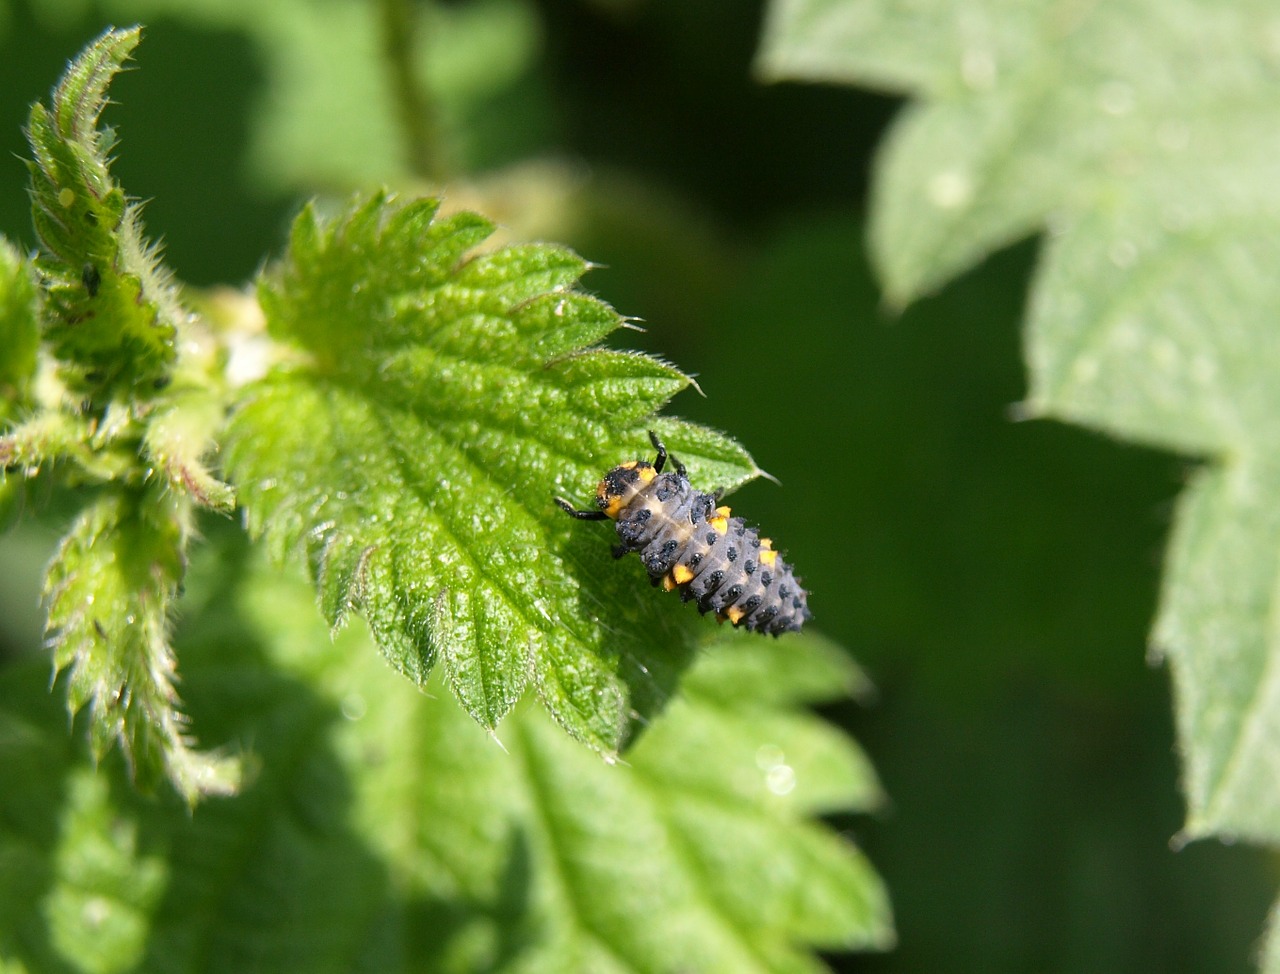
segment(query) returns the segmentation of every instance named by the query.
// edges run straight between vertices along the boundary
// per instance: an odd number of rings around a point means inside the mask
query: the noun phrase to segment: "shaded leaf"
[[[382,871],[342,821],[350,799],[324,733],[338,714],[296,682],[247,665],[241,643],[211,647],[218,664],[191,682],[193,692],[220,705],[225,722],[214,721],[214,730],[256,742],[266,772],[239,800],[204,803],[195,813],[170,801],[140,800],[124,780],[119,763],[109,759],[96,768],[72,747],[62,719],[48,708],[47,675],[40,666],[9,667],[0,674],[0,756],[17,787],[0,793],[0,857],[16,871],[0,870],[0,954],[33,971],[198,971],[353,971],[362,959],[379,971],[377,946],[367,935],[389,904]]]
[[[40,970],[81,955],[86,916],[97,916],[114,937],[96,956],[103,969],[154,968],[181,971],[369,970],[426,972],[619,970],[822,971],[811,950],[887,947],[893,933],[883,887],[855,846],[812,815],[875,807],[881,792],[861,753],[847,737],[789,700],[838,697],[861,678],[840,651],[809,636],[771,642],[728,631],[690,670],[692,692],[667,710],[621,764],[609,765],[568,740],[537,707],[522,708],[499,729],[502,747],[445,694],[424,696],[383,666],[357,626],[331,644],[310,608],[308,587],[221,551],[196,566],[193,589],[213,579],[220,590],[195,594],[194,641],[182,645],[194,707],[223,736],[257,743],[261,769],[240,797],[204,804],[192,815],[172,804],[145,802],[113,784],[119,765],[109,762],[95,774],[70,752],[46,697],[31,693],[39,670],[14,667],[0,675],[0,751],[25,790],[0,794],[0,848],[23,852],[23,876],[0,873],[0,932],[21,930],[14,954]],[[57,827],[15,797],[35,793],[65,808]],[[92,889],[97,912],[59,912],[54,930],[39,921],[51,909],[74,905]],[[766,673],[795,688],[762,702],[752,692]],[[233,580],[223,574],[226,556],[241,570]]]
[[[59,814],[66,804],[66,776],[73,764],[75,747],[65,725],[65,709],[48,691],[48,666],[34,662],[26,665],[12,664],[0,669],[0,767],[4,768],[5,787],[0,789],[0,970],[59,972],[70,968],[65,959],[58,959],[49,926],[40,908],[54,881],[60,837]]]
[[[775,641],[726,630],[703,650],[682,685],[686,692],[663,712],[620,765],[603,764],[560,734],[537,708],[520,708],[497,731],[501,746],[472,725],[447,696],[426,699],[392,683],[383,670],[350,646],[321,658],[291,622],[278,642],[287,666],[320,681],[350,718],[337,729],[338,750],[361,764],[357,823],[423,905],[417,922],[454,935],[422,944],[419,951],[440,958],[431,970],[644,970],[805,971],[822,969],[801,945],[838,949],[885,948],[894,937],[884,888],[856,849],[810,815],[876,807],[882,799],[878,784],[862,752],[840,731],[798,708],[804,701],[837,699],[866,682],[842,651],[812,636]],[[266,629],[278,628],[288,588],[260,585],[246,591],[252,616]],[[755,695],[762,682],[776,687],[771,697]],[[453,889],[465,907],[440,894]],[[364,755],[380,756],[372,770]]]
[[[1145,443],[1210,457],[1215,466],[1198,473],[1180,506],[1153,640],[1172,663],[1188,810],[1187,836],[1219,834],[1280,841],[1280,787],[1271,745],[1280,716],[1273,678],[1280,647],[1274,628],[1280,535],[1273,499],[1280,494],[1274,444],[1280,436],[1280,353],[1274,321],[1280,302],[1275,270],[1280,258],[1280,62],[1275,53],[1275,7],[1260,0],[1229,4],[1140,0],[1068,8],[1056,3],[975,0],[961,4],[842,0],[785,0],[774,5],[761,56],[762,69],[776,77],[839,78],[914,95],[881,154],[872,242],[890,299],[904,302],[949,279],[996,248],[1048,226],[1050,232],[1034,284],[1027,338],[1030,415],[1068,419]]]
[[[683,685],[687,691],[661,714],[620,765],[606,765],[559,734],[537,707],[520,708],[497,731],[501,746],[473,725],[448,697],[422,699],[350,647],[318,658],[311,641],[292,634],[278,642],[287,666],[318,679],[350,718],[335,730],[338,750],[369,771],[365,754],[378,753],[380,762],[359,780],[357,825],[423,905],[418,922],[447,930],[446,915],[459,924],[453,939],[421,945],[423,953],[441,956],[437,970],[660,970],[676,968],[735,971],[819,970],[803,943],[834,949],[884,948],[893,939],[887,900],[878,879],[854,847],[809,817],[817,813],[871,809],[882,797],[866,758],[843,733],[797,708],[801,700],[838,698],[863,679],[841,651],[812,637],[772,641],[728,630],[700,654]],[[260,586],[247,593],[254,617],[270,628],[288,588]],[[783,690],[762,701],[753,692],[766,674]],[[443,890],[456,890],[469,906],[449,905]]]

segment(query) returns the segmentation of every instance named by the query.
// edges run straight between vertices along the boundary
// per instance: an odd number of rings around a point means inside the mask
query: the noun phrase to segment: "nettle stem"
[[[381,0],[380,4],[383,47],[391,77],[392,93],[406,142],[410,169],[413,174],[427,181],[438,183],[447,177],[449,168],[443,151],[438,109],[416,69],[415,55],[419,38],[419,21],[414,0]]]

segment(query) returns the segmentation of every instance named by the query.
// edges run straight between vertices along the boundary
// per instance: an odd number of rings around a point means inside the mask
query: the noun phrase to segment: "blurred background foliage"
[[[1011,407],[1026,394],[1018,331],[1036,244],[1009,250],[898,319],[885,313],[862,251],[863,211],[873,151],[897,102],[834,86],[760,85],[751,74],[763,6],[698,0],[475,0],[437,4],[419,27],[420,54],[439,117],[439,178],[452,202],[479,208],[519,235],[564,241],[600,265],[585,284],[646,328],[628,337],[697,375],[706,398],[685,393],[673,411],[733,432],[783,484],[754,483],[735,501],[783,542],[809,583],[819,628],[848,647],[879,686],[873,707],[833,712],[870,751],[892,801],[884,815],[845,822],[891,887],[901,943],[890,955],[833,958],[838,969],[883,972],[1249,971],[1279,869],[1256,851],[1207,843],[1170,848],[1182,820],[1166,672],[1145,662],[1163,545],[1188,462],[1045,422],[1016,422]],[[0,0],[0,233],[31,246],[21,127],[64,61],[108,23],[147,23],[140,72],[118,78],[108,119],[124,136],[115,175],[147,204],[146,224],[185,283],[243,285],[283,244],[285,226],[304,196],[385,182],[406,192],[436,188],[414,177],[382,60],[378,7],[362,0]],[[38,578],[57,535],[57,497],[27,497],[23,506],[44,513],[0,537],[0,655],[10,660],[39,650]]]

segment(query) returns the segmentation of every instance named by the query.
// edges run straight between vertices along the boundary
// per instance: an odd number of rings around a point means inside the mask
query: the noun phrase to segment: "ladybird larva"
[[[556,504],[573,517],[583,520],[615,520],[619,542],[614,549],[615,558],[637,552],[653,584],[680,591],[683,601],[695,601],[701,613],[711,611],[736,626],[773,635],[799,630],[810,617],[806,592],[771,541],[719,503],[720,493],[700,493],[690,483],[684,465],[668,453],[655,431],[648,432],[657,456],[652,463],[640,460],[626,462],[608,471],[596,486],[596,510],[580,510],[563,498],[555,497]],[[674,470],[663,471],[669,459]]]

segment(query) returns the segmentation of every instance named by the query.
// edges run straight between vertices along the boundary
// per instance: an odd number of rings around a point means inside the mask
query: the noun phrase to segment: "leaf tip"
[[[485,726],[484,729],[487,735],[494,744],[502,751],[504,755],[510,755],[510,751],[497,734],[496,727],[492,726]]]

